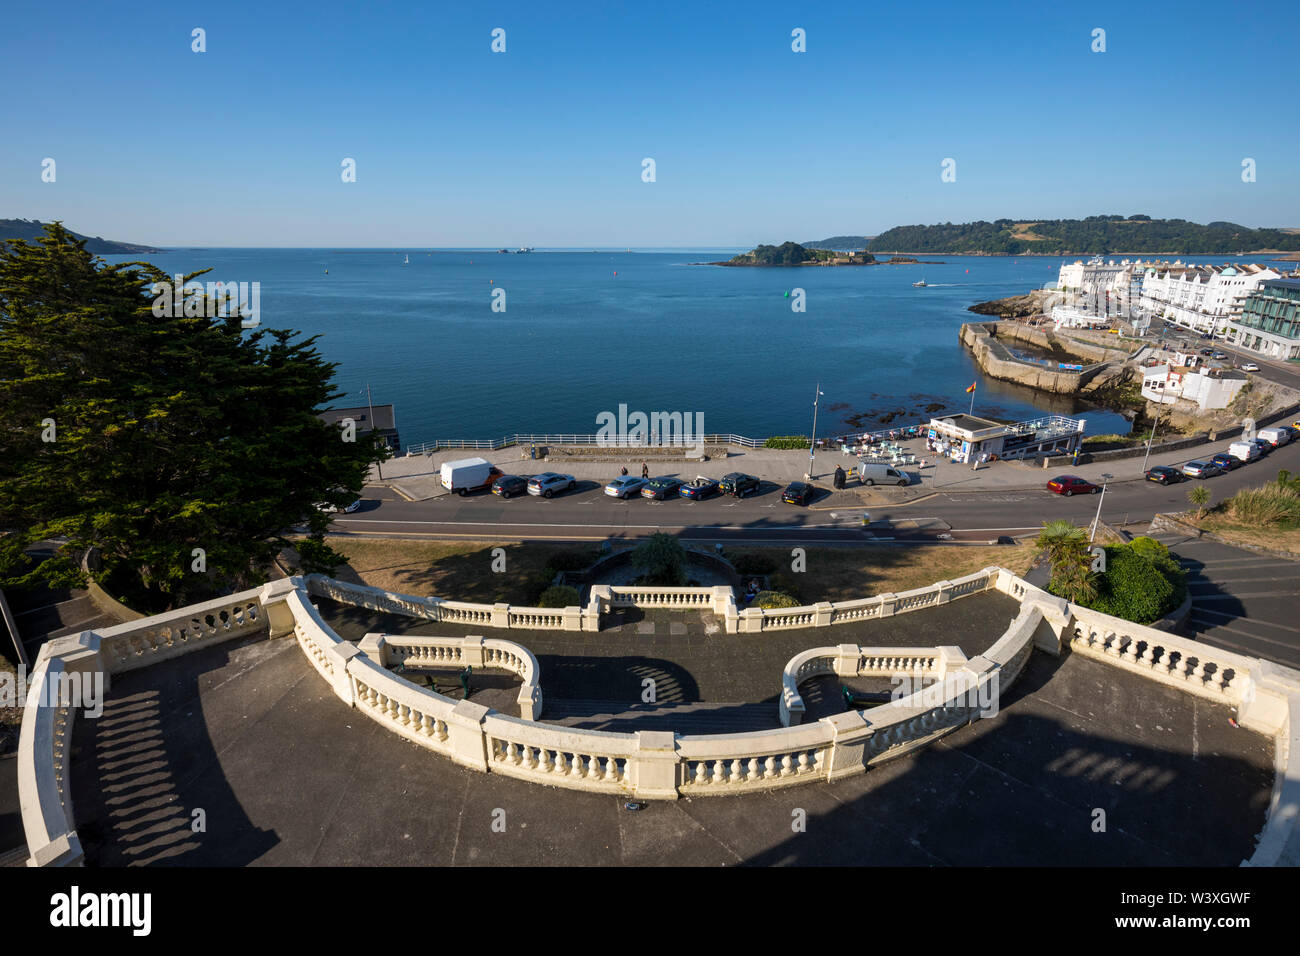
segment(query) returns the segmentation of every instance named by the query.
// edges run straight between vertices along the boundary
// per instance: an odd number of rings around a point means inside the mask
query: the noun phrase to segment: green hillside
[[[1230,254],[1268,249],[1290,251],[1300,250],[1300,233],[1278,229],[1256,229],[1221,221],[1203,225],[1179,219],[1160,220],[1136,216],[1091,216],[1081,220],[1057,220],[1005,219],[954,224],[896,226],[873,238],[866,246],[872,252],[886,252],[996,254],[1100,255],[1118,253]]]
[[[155,247],[107,240],[100,237],[89,237],[70,231],[75,238],[87,241],[86,250],[91,253],[102,255],[156,253],[161,251]],[[20,239],[30,242],[44,235],[45,225],[37,220],[11,219],[0,219],[0,242],[15,239]]]

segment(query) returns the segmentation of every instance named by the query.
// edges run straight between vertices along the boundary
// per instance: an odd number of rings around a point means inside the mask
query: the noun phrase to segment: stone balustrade
[[[680,737],[670,732],[613,733],[577,730],[502,715],[471,701],[454,701],[405,680],[385,667],[386,654],[411,666],[447,662],[458,667],[476,654],[485,667],[503,667],[536,684],[537,660],[519,644],[493,639],[369,635],[362,648],[337,637],[310,603],[308,591],[351,603],[374,601],[374,609],[428,617],[450,602],[394,595],[323,579],[291,578],[192,608],[47,643],[37,660],[21,729],[18,758],[20,804],[32,865],[77,864],[82,858],[67,788],[69,737],[78,708],[41,695],[63,675],[79,673],[104,677],[265,628],[272,638],[290,635],[340,699],[413,742],[472,769],[558,786],[652,798],[739,793],[844,777],[914,751],[995,708],[998,697],[1019,676],[1035,647],[1058,654],[1063,641],[1072,650],[1200,696],[1236,705],[1242,726],[1275,736],[1280,779],[1258,856],[1263,861],[1295,858],[1294,825],[1300,780],[1293,744],[1300,707],[1300,676],[1293,671],[1069,605],[997,567],[913,592],[870,599],[884,614],[940,602],[990,587],[1020,599],[1021,611],[990,650],[969,661],[955,648],[874,648],[851,645],[812,649],[793,658],[783,673],[783,707],[789,717],[799,681],[818,673],[920,677],[921,689],[881,706],[763,732]],[[708,596],[670,597],[660,589],[616,595],[613,589],[598,600],[690,600],[717,609],[724,601],[710,589],[684,589]],[[847,613],[856,613],[864,602],[850,602]],[[828,609],[813,607],[820,622]]]
[[[522,719],[535,720],[541,717],[543,703],[539,679],[540,669],[534,655],[526,648],[512,641],[476,636],[461,638],[372,633],[366,635],[358,645],[358,649],[385,668],[400,666],[406,669],[462,669],[468,667],[506,670],[520,676],[521,683],[517,701]]]
[[[1256,662],[1243,656],[1152,628],[1128,622],[1076,606],[1071,606],[1072,622],[1068,635],[1070,649],[1076,653],[1102,660],[1194,694],[1234,705],[1243,704],[1253,687],[1251,672]]]
[[[942,678],[953,668],[966,662],[966,656],[957,646],[944,646],[933,648],[874,647],[854,645],[841,646],[812,648],[793,656],[782,671],[782,692],[778,700],[778,714],[783,727],[801,724],[806,709],[798,689],[799,684],[815,676],[860,677],[888,677],[898,682],[898,678],[905,677],[910,681]]]
[[[211,644],[258,632],[266,628],[260,605],[261,588],[254,588],[240,593],[98,630],[109,673],[121,673],[187,653],[198,646]]]

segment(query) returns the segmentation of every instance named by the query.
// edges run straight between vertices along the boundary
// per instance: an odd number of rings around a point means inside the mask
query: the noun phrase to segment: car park
[[[1222,473],[1222,469],[1217,465],[1211,462],[1203,460],[1193,460],[1186,463],[1182,466],[1182,473],[1188,476],[1202,479],[1215,476]]]
[[[730,473],[719,480],[719,491],[723,494],[739,497],[744,497],[756,493],[760,486],[760,481],[757,477],[742,473]]]
[[[679,490],[684,483],[681,479],[669,476],[663,476],[652,479],[642,488],[640,493],[642,497],[654,500],[665,500],[672,497],[677,497]]]
[[[1220,453],[1214,455],[1210,460],[1224,471],[1229,471],[1234,470],[1244,464],[1241,460],[1229,454]]]
[[[614,479],[606,485],[604,491],[604,495],[623,499],[627,499],[638,495],[646,483],[646,479],[629,475],[625,475]]]
[[[492,494],[505,498],[513,497],[526,494],[528,489],[529,476],[503,475],[492,483],[491,490]]]
[[[576,485],[575,478],[571,475],[546,472],[529,479],[528,484],[528,494],[552,498],[556,493],[573,489]]]
[[[1077,476],[1063,475],[1050,480],[1047,484],[1047,490],[1068,497],[1078,494],[1089,493],[1100,493],[1101,487]]]
[[[1182,472],[1170,466],[1153,466],[1144,473],[1145,479],[1165,485],[1187,480],[1187,476]]]
[[[701,500],[718,493],[719,489],[719,481],[703,476],[697,476],[696,478],[682,485],[679,491],[680,497],[692,500]]]
[[[786,486],[782,494],[782,502],[806,506],[814,497],[816,490],[813,485],[799,481],[795,481]]]

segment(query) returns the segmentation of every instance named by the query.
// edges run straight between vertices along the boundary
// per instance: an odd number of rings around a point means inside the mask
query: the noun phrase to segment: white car
[[[327,503],[318,504],[317,508],[324,513],[331,514],[340,512],[345,513],[352,513],[358,510],[362,503],[362,499],[357,499],[350,504],[341,508],[335,505]]]
[[[1259,372],[1260,368],[1257,364],[1248,362],[1242,365],[1241,367],[1243,371],[1252,372]]]

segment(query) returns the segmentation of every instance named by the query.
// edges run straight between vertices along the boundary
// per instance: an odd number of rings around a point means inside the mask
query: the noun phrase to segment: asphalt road
[[[1044,472],[1042,489],[971,492],[939,492],[909,503],[864,506],[851,496],[834,495],[824,489],[808,508],[781,503],[781,486],[765,481],[759,494],[747,499],[718,498],[697,502],[680,499],[661,502],[639,499],[625,501],[608,498],[594,481],[581,482],[576,490],[548,500],[526,496],[505,500],[487,494],[468,498],[449,496],[409,503],[386,489],[368,489],[361,508],[353,514],[337,516],[332,527],[337,534],[479,539],[575,539],[637,538],[662,530],[705,541],[746,540],[752,542],[861,543],[873,540],[935,540],[946,534],[954,540],[989,541],[1002,535],[1029,536],[1046,520],[1065,518],[1080,523],[1092,520],[1101,502],[1103,520],[1116,525],[1144,522],[1157,512],[1187,510],[1187,493],[1197,479],[1165,487],[1141,479],[1141,458],[1114,462],[1114,480],[1103,496],[1087,495],[1065,498],[1045,491],[1046,480],[1056,473]],[[1281,468],[1300,474],[1300,442],[1293,443],[1233,472],[1205,480],[1215,504],[1241,489],[1273,479]],[[1226,442],[1189,451],[1189,458],[1226,450]],[[869,511],[873,524],[863,529],[863,510]]]

